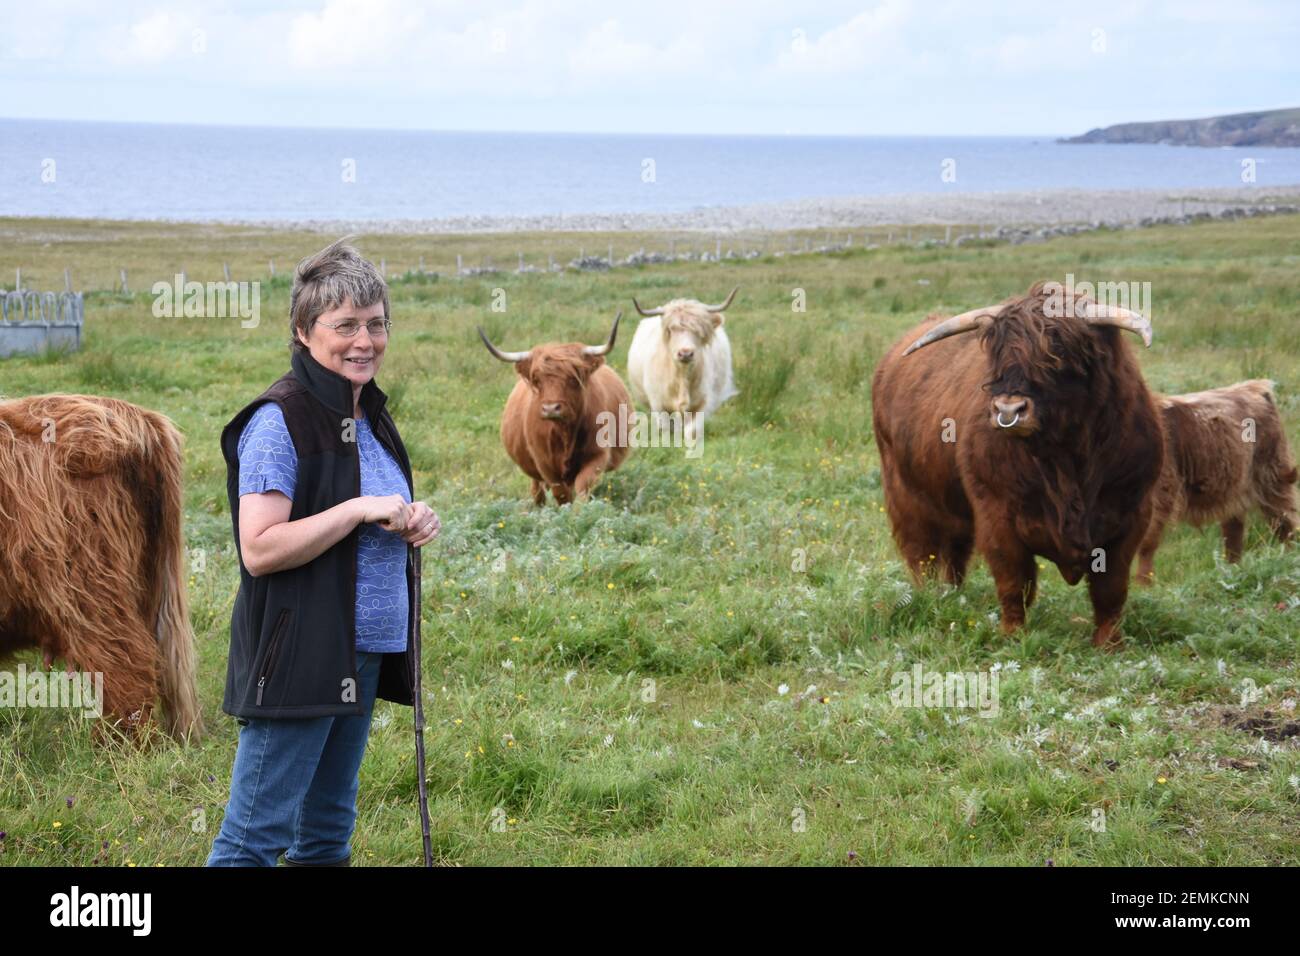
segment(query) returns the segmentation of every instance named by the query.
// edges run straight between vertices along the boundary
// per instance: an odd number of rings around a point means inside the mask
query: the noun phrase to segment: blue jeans
[[[364,715],[289,719],[249,718],[248,725],[241,726],[225,815],[206,866],[276,866],[281,851],[294,863],[325,865],[341,862],[351,856],[350,842],[355,823],[359,770],[365,751],[383,654],[357,653],[358,699],[364,709]]]

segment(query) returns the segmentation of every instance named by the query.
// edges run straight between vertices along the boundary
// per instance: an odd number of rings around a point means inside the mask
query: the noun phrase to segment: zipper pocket
[[[263,698],[264,686],[273,671],[282,637],[287,625],[288,619],[290,613],[288,609],[282,609],[279,613],[272,636],[265,663],[257,685],[257,691],[256,704],[261,707]]]

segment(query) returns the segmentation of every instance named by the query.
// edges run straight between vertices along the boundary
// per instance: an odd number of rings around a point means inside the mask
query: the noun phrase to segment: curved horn
[[[711,313],[716,313],[725,311],[731,304],[738,291],[738,285],[730,293],[724,302],[719,305],[704,305],[705,309]]]
[[[641,307],[634,296],[633,298],[633,302],[636,309],[641,316],[646,317],[653,317],[663,315],[663,308],[657,308],[648,310]]]
[[[992,306],[969,311],[945,320],[934,327],[915,341],[903,352],[903,357],[934,342],[947,337],[976,330],[984,323],[1001,311],[1002,306]]]
[[[1152,340],[1152,328],[1150,320],[1140,313],[1116,306],[1111,306],[1089,301],[1080,304],[1078,308],[1078,316],[1093,325],[1104,325],[1117,327],[1140,335],[1146,347],[1150,347]]]
[[[504,362],[514,363],[530,357],[531,350],[522,352],[504,352],[500,350],[490,341],[482,327],[476,327],[480,337],[491,354],[498,359]]]
[[[615,343],[618,328],[622,315],[621,309],[617,314],[615,319],[607,342],[602,346],[585,346],[582,354],[592,356],[602,356],[608,354],[612,349]]]

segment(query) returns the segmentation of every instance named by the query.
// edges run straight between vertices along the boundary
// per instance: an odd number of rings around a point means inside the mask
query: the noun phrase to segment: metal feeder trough
[[[20,353],[33,354],[53,348],[74,351],[80,349],[82,328],[84,323],[84,293],[17,291],[0,294],[0,358]]]

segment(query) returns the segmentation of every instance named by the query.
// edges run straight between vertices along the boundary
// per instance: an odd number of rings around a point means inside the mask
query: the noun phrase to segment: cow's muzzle
[[[1017,433],[1026,433],[1035,430],[1033,403],[1027,398],[1013,395],[1005,398],[1000,397],[993,400],[991,409],[993,423],[1000,429],[1013,430]]]

